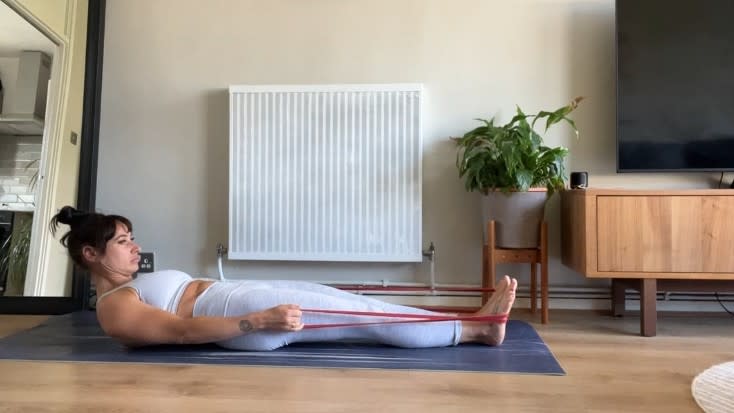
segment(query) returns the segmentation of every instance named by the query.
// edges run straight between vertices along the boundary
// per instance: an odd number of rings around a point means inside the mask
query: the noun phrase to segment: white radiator
[[[364,85],[252,86],[230,86],[230,145],[229,258],[248,260],[416,262],[422,261],[422,180],[421,85],[411,84]]]

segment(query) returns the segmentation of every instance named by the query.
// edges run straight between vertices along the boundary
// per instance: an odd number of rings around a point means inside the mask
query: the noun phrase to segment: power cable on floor
[[[733,312],[726,307],[720,299],[719,296],[718,292],[716,292],[715,295],[717,301],[726,312],[734,317],[734,312]]]

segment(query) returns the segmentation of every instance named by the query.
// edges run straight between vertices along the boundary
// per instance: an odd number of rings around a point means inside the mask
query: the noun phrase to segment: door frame
[[[97,159],[99,136],[99,120],[103,57],[106,0],[88,0],[87,41],[85,56],[85,69],[81,139],[80,144],[80,164],[78,182],[77,208],[84,210],[91,210],[95,209],[96,193]],[[88,308],[90,287],[89,278],[75,267],[72,276],[72,289],[70,297],[48,297],[34,296],[12,297],[0,297],[0,314],[61,314]],[[59,62],[52,69],[51,80],[59,83],[62,79],[60,71],[68,63],[69,47],[68,42],[35,17],[24,7],[14,0],[1,0],[50,39],[58,46],[54,59]],[[34,220],[33,228],[36,247],[29,258],[29,266],[34,262],[37,271],[41,271],[48,251],[41,251],[47,243],[42,240],[49,236],[46,223],[53,213],[50,194],[55,188],[45,188],[45,182],[53,182],[53,179],[41,179],[39,188],[43,193],[40,219]],[[57,117],[61,105],[59,101],[63,85],[57,85],[50,93],[51,122],[58,132],[60,121]],[[52,164],[44,166],[47,173],[53,173],[51,167],[58,159],[52,159],[56,151],[49,148],[47,159],[41,162]],[[52,131],[44,131],[44,143]]]

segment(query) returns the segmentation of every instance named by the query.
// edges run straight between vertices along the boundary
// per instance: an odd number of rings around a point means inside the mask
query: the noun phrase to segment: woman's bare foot
[[[517,284],[517,280],[506,275],[497,285],[494,292],[487,302],[474,316],[500,315],[509,314],[515,299]],[[462,340],[480,342],[493,346],[500,345],[504,340],[506,323],[488,322],[466,322],[464,326],[467,334],[462,334]]]
[[[495,291],[488,300],[486,304],[475,314],[477,315],[488,315],[505,314],[509,313],[514,302],[517,285],[517,280],[506,275],[500,281],[495,289]]]

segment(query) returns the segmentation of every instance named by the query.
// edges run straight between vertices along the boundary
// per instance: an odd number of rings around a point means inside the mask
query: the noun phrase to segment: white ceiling
[[[24,50],[44,51],[50,56],[54,55],[55,45],[48,38],[4,3],[0,1],[0,57],[17,57],[20,52]]]

